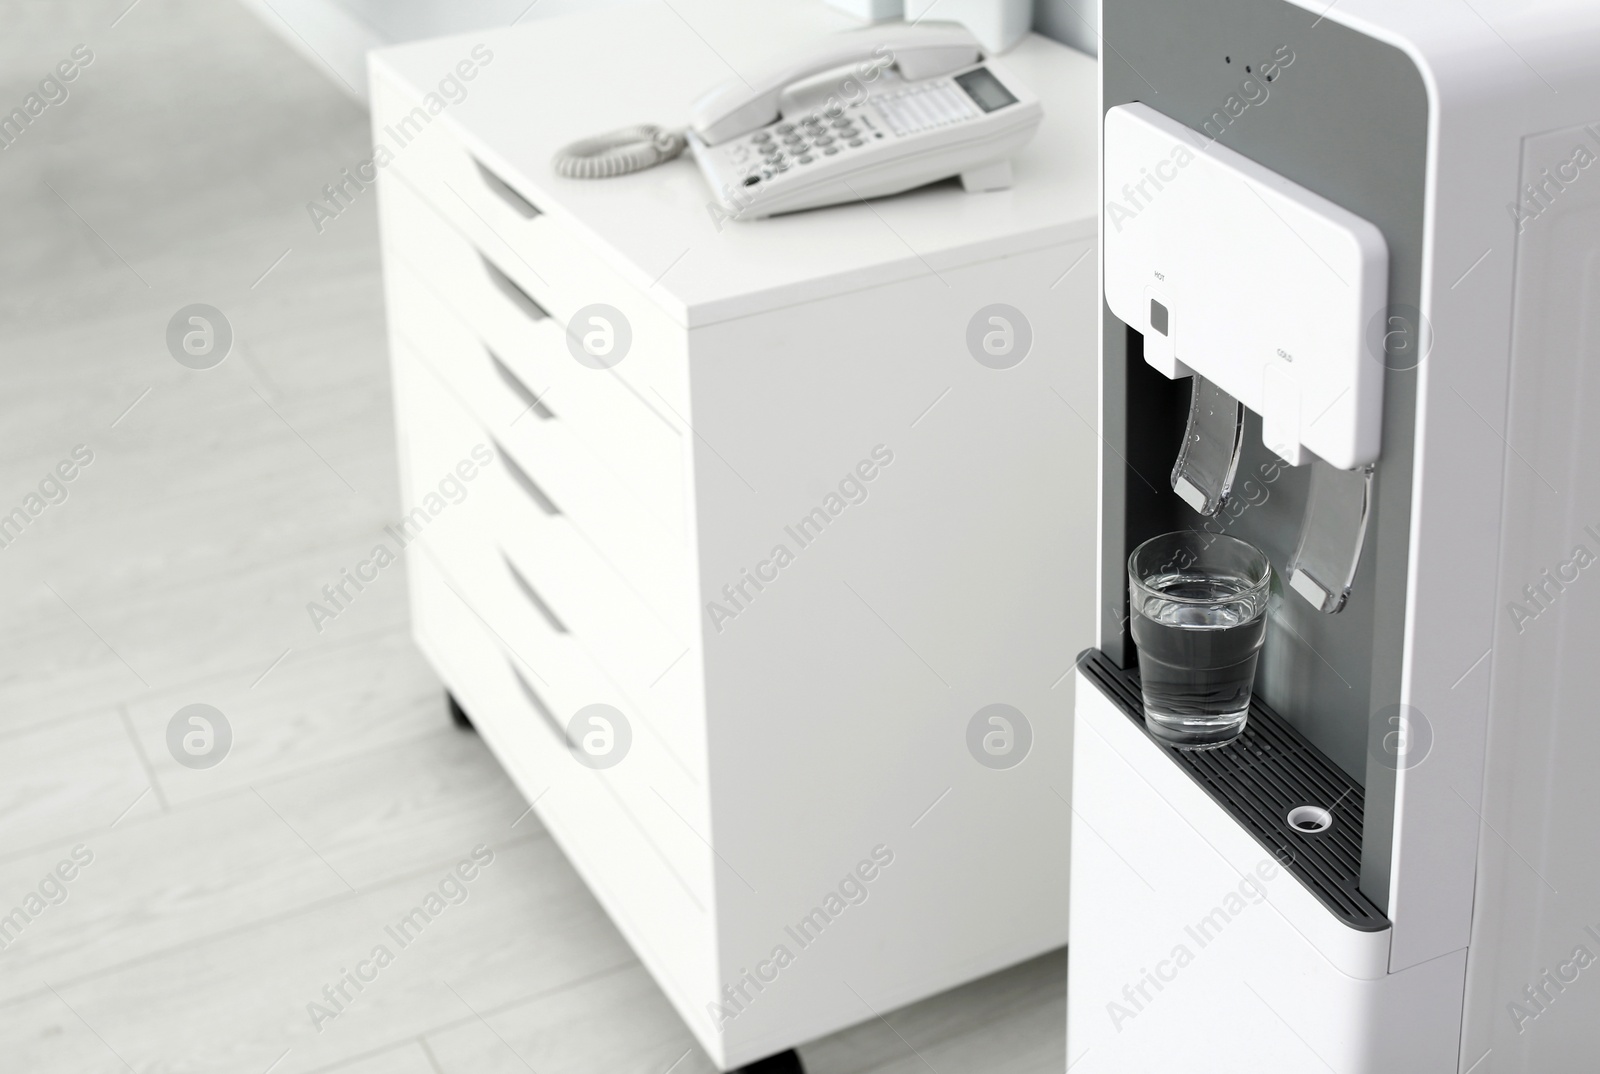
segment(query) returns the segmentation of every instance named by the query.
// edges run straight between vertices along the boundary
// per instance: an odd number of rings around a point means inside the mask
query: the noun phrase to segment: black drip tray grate
[[[1266,705],[1253,699],[1245,732],[1231,745],[1202,751],[1175,750],[1150,736],[1145,726],[1138,672],[1118,668],[1096,648],[1082,653],[1077,665],[1158,747],[1195,781],[1344,924],[1360,931],[1379,931],[1390,926],[1385,916],[1359,889],[1364,796],[1362,788],[1348,779],[1330,760]],[[1315,833],[1298,832],[1287,822],[1289,812],[1304,805],[1329,810],[1332,825]]]

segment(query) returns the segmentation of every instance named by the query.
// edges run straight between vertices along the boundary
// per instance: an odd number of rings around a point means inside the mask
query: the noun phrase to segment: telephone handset
[[[1009,155],[1031,138],[1043,116],[1038,99],[993,60],[984,60],[980,45],[962,28],[945,25],[890,25],[838,35],[789,64],[747,84],[743,80],[718,87],[693,104],[689,129],[674,133],[645,125],[575,144],[557,154],[553,165],[560,174],[575,178],[609,177],[656,166],[690,148],[715,193],[714,218],[747,219],[890,194],[958,175],[968,191],[1001,189],[1010,185]]]
[[[872,29],[836,35],[793,62],[748,85],[738,80],[717,87],[696,101],[691,111],[690,129],[707,145],[716,145],[771,124],[779,118],[782,95],[791,86],[839,69],[883,66],[885,60],[892,62],[907,80],[917,81],[967,67],[981,58],[981,48],[971,35],[958,27],[930,26],[926,27],[895,27],[899,32]]]

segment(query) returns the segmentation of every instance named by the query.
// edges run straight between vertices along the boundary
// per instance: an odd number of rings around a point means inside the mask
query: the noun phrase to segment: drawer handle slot
[[[556,633],[569,634],[569,630],[509,557],[501,550],[502,558],[514,581],[523,595],[545,620]]]
[[[532,219],[542,214],[539,209],[520,194],[483,163],[474,159],[474,163],[480,176],[488,189],[506,203],[525,219]]]
[[[496,447],[507,471],[521,488],[535,503],[543,513],[552,516],[560,515],[561,511],[535,481],[523,469],[497,441]]]
[[[508,658],[508,664],[525,698],[553,734],[570,749],[573,745],[566,732],[545,701],[528,681],[514,660]]]
[[[549,420],[555,417],[554,413],[545,403],[497,354],[486,348],[489,358],[501,380],[524,402],[526,410],[530,410],[542,420]]]
[[[531,319],[537,321],[547,319],[550,315],[537,301],[486,256],[480,252],[480,258],[491,281],[499,291],[509,299]]]

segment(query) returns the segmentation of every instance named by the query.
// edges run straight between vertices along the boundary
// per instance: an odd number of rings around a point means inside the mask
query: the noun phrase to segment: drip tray
[[[1230,745],[1203,751],[1179,751],[1151,737],[1145,727],[1138,672],[1118,668],[1096,648],[1081,654],[1077,667],[1123,710],[1126,716],[1242,826],[1346,926],[1361,931],[1381,931],[1391,925],[1384,915],[1359,889],[1364,800],[1363,789],[1348,779],[1336,765],[1266,705],[1253,698],[1245,732]],[[1304,806],[1314,807],[1296,816],[1309,826],[1327,825],[1316,832],[1295,831],[1287,817]]]

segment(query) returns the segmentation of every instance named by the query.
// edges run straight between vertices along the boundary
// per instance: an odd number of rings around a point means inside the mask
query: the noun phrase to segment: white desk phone
[[[1005,189],[1011,182],[1009,155],[1028,141],[1043,119],[1037,97],[990,58],[966,30],[950,25],[891,25],[840,34],[792,63],[749,83],[738,81],[718,87],[694,103],[689,129],[676,133],[645,124],[575,143],[555,155],[557,173],[574,178],[606,178],[656,166],[690,148],[712,188],[722,217],[748,219],[892,194],[958,175],[968,191]]]

